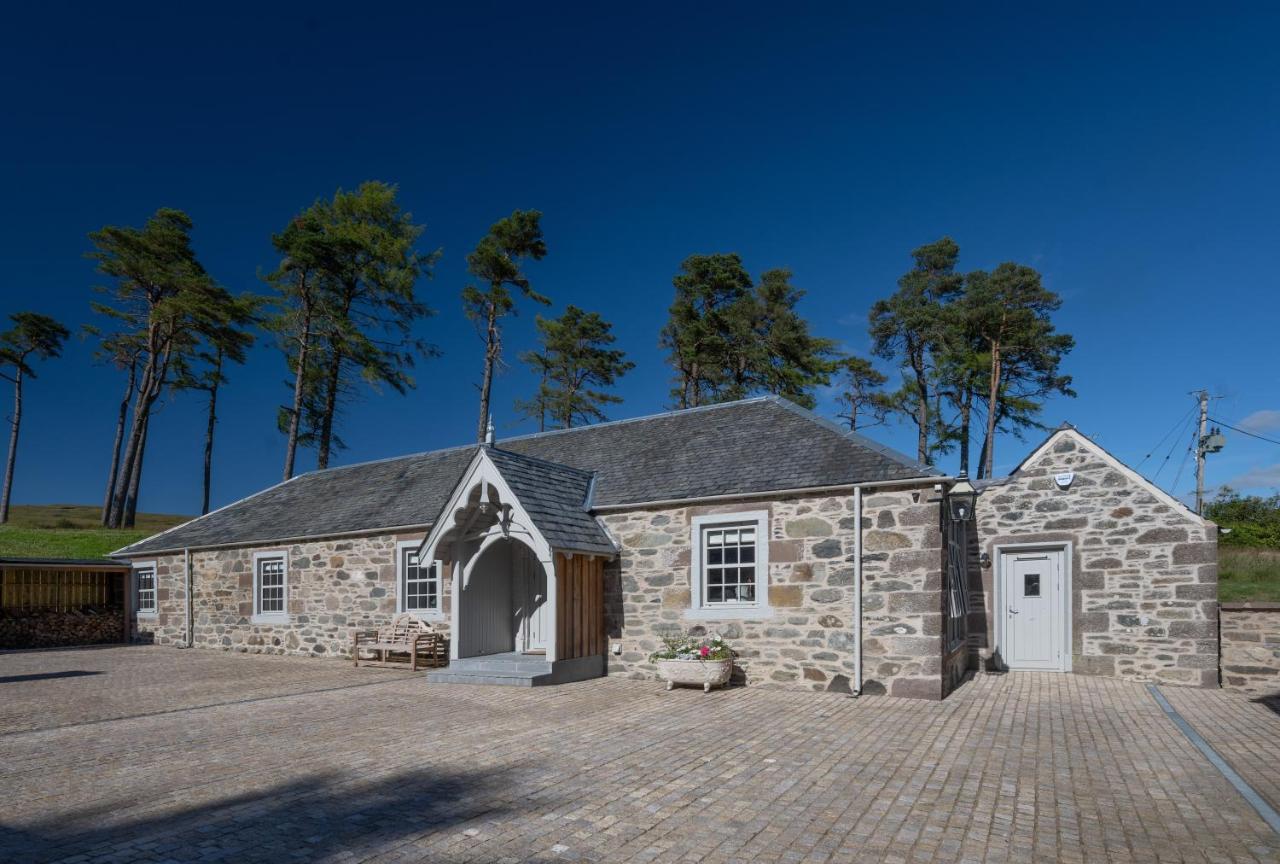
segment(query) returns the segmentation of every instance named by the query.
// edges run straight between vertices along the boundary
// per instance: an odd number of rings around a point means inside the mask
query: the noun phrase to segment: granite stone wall
[[[969,618],[971,641],[982,663],[989,664],[995,649],[996,610],[993,580],[998,564],[997,545],[1071,542],[1071,651],[1073,672],[1185,685],[1218,686],[1217,528],[1159,494],[1108,459],[1097,446],[1072,429],[1052,437],[1046,450],[1001,485],[990,486],[980,495],[976,508],[979,549],[992,557],[992,564],[980,570],[981,591],[972,592]],[[1059,488],[1054,475],[1074,472],[1069,488]]]
[[[1221,652],[1221,677],[1223,686],[1267,697],[1280,697],[1280,603],[1233,603],[1221,605],[1220,614]]]
[[[419,535],[380,535],[311,541],[280,546],[230,549],[192,553],[195,646],[244,652],[349,657],[352,631],[387,624],[396,612],[397,573],[395,556],[397,541],[422,539]],[[183,556],[177,555],[157,557],[158,615],[136,617],[135,640],[180,645],[185,638]],[[278,550],[287,552],[287,623],[255,623],[253,619],[253,553]],[[438,630],[448,631],[449,587],[446,567],[442,616],[430,623]]]
[[[851,692],[856,676],[855,563],[857,525],[852,494],[821,496],[795,496],[767,502],[754,501],[612,513],[602,518],[622,547],[621,556],[606,568],[606,626],[612,643],[621,645],[621,653],[609,656],[609,674],[638,678],[655,677],[656,669],[647,656],[661,646],[662,635],[720,633],[738,649],[740,674],[750,685]],[[862,526],[864,530],[864,692],[940,698],[941,552],[937,504],[927,486],[924,490],[899,490],[865,493]],[[692,519],[701,514],[762,511],[769,511],[769,617],[709,619],[690,617]]]

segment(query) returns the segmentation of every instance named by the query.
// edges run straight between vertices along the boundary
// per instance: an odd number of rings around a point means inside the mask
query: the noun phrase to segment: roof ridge
[[[584,470],[558,462],[539,457],[508,450],[496,445],[487,445],[485,449],[492,452],[498,452],[508,456],[552,467],[564,471],[574,473],[587,478],[593,477],[595,472]]]

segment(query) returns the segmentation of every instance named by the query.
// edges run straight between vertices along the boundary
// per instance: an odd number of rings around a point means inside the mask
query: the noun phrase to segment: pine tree
[[[596,312],[586,312],[570,304],[560,318],[550,319],[538,315],[537,322],[541,351],[523,353],[522,358],[542,379],[533,400],[518,403],[517,408],[527,416],[538,417],[541,429],[548,417],[556,429],[605,420],[604,406],[621,403],[621,398],[606,391],[635,365],[626,360],[624,352],[610,347],[615,341],[610,325]]]
[[[2,491],[0,491],[0,524],[8,521],[23,405],[24,379],[37,377],[31,362],[36,359],[49,359],[59,356],[64,342],[70,334],[66,327],[51,317],[33,312],[20,312],[10,316],[14,328],[0,334],[0,370],[0,376],[14,384],[14,406],[11,418],[10,439]]]
[[[502,365],[502,344],[501,319],[515,312],[515,298],[511,292],[513,288],[529,300],[545,306],[550,304],[550,299],[532,289],[530,281],[520,267],[524,259],[541,260],[547,252],[540,225],[541,213],[535,210],[517,211],[494,224],[467,257],[468,269],[481,285],[467,285],[462,294],[464,313],[476,324],[485,345],[476,441],[483,442],[489,419],[493,378]]]

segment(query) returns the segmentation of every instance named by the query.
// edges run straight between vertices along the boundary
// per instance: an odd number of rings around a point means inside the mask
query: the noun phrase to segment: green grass
[[[1224,602],[1240,602],[1249,601],[1280,602],[1280,550],[1219,546],[1219,601]]]
[[[100,558],[112,551],[185,521],[191,517],[162,514],[137,514],[135,529],[111,530],[99,527],[100,510],[97,506],[79,505],[16,505],[11,508],[9,522],[0,526],[0,557],[89,558]]]

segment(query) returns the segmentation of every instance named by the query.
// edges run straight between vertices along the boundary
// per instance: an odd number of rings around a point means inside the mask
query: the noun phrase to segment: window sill
[[[774,618],[774,610],[768,606],[757,606],[755,607],[707,607],[686,609],[682,615],[686,620],[716,621],[766,620]]]
[[[147,612],[137,611],[139,612],[135,612],[135,617],[139,620],[154,621],[158,619],[159,616],[157,611]]]
[[[273,625],[288,624],[290,620],[288,615],[280,614],[259,614],[251,616],[250,624]]]
[[[425,611],[419,610],[399,610],[398,614],[407,614],[421,621],[428,622],[441,622],[447,620],[443,612],[436,610]]]

